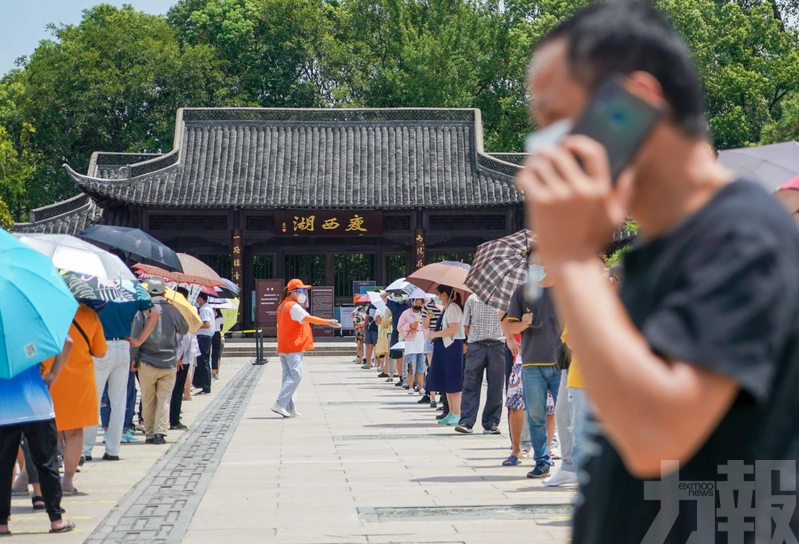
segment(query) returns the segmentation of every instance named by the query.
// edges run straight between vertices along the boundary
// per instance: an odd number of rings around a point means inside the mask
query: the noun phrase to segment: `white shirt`
[[[443,320],[441,329],[444,330],[448,328],[450,324],[458,322],[458,329],[454,335],[442,337],[445,348],[452,344],[454,340],[461,340],[465,339],[463,312],[457,304],[450,303],[445,310],[442,318]]]
[[[299,323],[302,323],[306,317],[311,315],[299,304],[295,304],[291,306],[290,313],[291,319]]]
[[[215,324],[215,317],[213,309],[206,302],[199,310],[199,315],[200,319],[203,323],[208,322],[212,325],[208,328],[200,328],[196,333],[197,336],[213,336],[215,332],[214,328]]]

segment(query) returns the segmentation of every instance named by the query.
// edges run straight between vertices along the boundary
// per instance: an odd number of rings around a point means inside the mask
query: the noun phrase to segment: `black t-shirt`
[[[374,305],[370,305],[367,310],[367,316],[368,314],[367,323],[367,330],[375,332],[378,332],[379,327],[375,320],[377,316],[377,309]]]
[[[520,321],[525,313],[533,313],[533,320],[531,325],[521,333],[521,354],[523,364],[528,365],[555,364],[555,351],[558,339],[562,335],[562,330],[558,322],[555,306],[549,288],[541,288],[541,295],[536,301],[527,301],[526,296],[527,289],[525,285],[521,285],[516,289],[511,300],[507,317],[508,321]]]
[[[654,351],[668,359],[682,361],[726,375],[739,384],[740,392],[732,407],[700,450],[679,472],[679,482],[717,482],[716,506],[725,509],[727,473],[717,467],[739,459],[754,467],[755,461],[799,459],[799,232],[791,219],[772,197],[752,183],[739,181],[722,188],[704,208],[662,237],[627,254],[621,297],[636,327],[644,334]],[[585,468],[590,481],[582,487],[574,520],[573,543],[640,544],[661,509],[661,500],[645,500],[644,482],[629,474],[610,442],[598,433],[589,437],[599,454],[587,460]],[[679,500],[679,514],[665,541],[659,537],[653,543],[684,544],[697,526],[697,499]],[[736,541],[718,527],[728,521],[720,511],[712,525],[716,537],[696,542],[720,544]],[[791,533],[799,534],[799,510],[792,510]],[[774,472],[771,493],[778,495],[780,489]],[[746,542],[755,542],[754,532],[745,532]],[[761,500],[754,505],[760,511],[769,505]],[[676,484],[666,495],[674,498]],[[734,519],[744,521],[743,514],[733,514]]]

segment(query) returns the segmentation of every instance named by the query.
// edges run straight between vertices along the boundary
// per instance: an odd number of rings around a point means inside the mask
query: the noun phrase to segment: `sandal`
[[[513,455],[510,455],[502,464],[502,466],[516,466],[520,464],[522,464],[521,463],[517,456]]]
[[[75,530],[76,526],[74,522],[67,520],[67,524],[64,526],[58,529],[50,529],[49,533],[55,534],[62,533],[66,533]]]
[[[33,508],[35,511],[39,511],[46,510],[46,505],[44,504],[44,500],[42,496],[35,496],[31,498],[32,502]],[[41,504],[36,504],[39,503]]]
[[[62,487],[62,495],[65,496],[69,496],[78,495],[79,491],[73,486],[71,487]]]

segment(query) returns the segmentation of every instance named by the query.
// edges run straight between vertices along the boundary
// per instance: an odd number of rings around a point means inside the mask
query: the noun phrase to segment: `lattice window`
[[[149,231],[221,231],[228,230],[228,216],[221,214],[172,215],[162,215],[150,215],[149,220]]]
[[[411,217],[408,215],[385,215],[384,213],[382,220],[384,232],[393,231],[409,231],[411,228]]]
[[[386,255],[385,260],[385,274],[386,276],[385,283],[388,284],[399,278],[407,276],[407,254],[399,254],[397,255]]]
[[[287,254],[285,257],[285,277],[288,279],[297,278],[310,285],[322,286],[326,285],[326,276],[325,272],[326,264],[326,255],[300,254]]]
[[[252,274],[253,279],[270,279],[274,278],[275,262],[273,255],[253,255]]]
[[[471,214],[459,215],[433,214],[429,216],[429,230],[443,230],[447,231],[458,230],[476,230],[481,231],[485,230],[498,231],[506,230],[506,216],[503,214]]]
[[[353,282],[361,280],[370,280],[374,278],[375,266],[375,254],[335,254],[334,259],[334,277],[335,295],[338,297],[353,297]]]
[[[275,222],[275,217],[272,215],[246,215],[245,226],[246,230],[251,231],[265,231],[274,232]]]

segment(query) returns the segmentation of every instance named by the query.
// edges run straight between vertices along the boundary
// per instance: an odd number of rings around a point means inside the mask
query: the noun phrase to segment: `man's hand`
[[[511,352],[514,358],[519,354],[520,348],[519,344],[514,337],[506,337],[506,344],[508,348]]]
[[[562,145],[544,148],[528,161],[517,177],[516,188],[525,194],[528,225],[537,234],[536,245],[545,266],[556,268],[564,263],[594,259],[603,249],[613,233],[626,219],[632,194],[634,173],[630,168],[621,174],[615,187],[611,180],[607,152],[601,144],[585,136],[571,135],[566,138]]]
[[[532,324],[533,318],[533,314],[531,313],[527,313],[522,316],[521,322],[525,324],[528,328]]]
[[[132,360],[131,363],[130,368],[131,372],[137,372],[138,368],[138,364],[136,360]]]
[[[128,337],[124,338],[129,342],[131,348],[136,348],[140,347],[143,343],[143,340],[140,339],[140,337],[134,338]]]
[[[183,368],[183,366],[182,359],[177,362],[177,371],[181,371]]]

